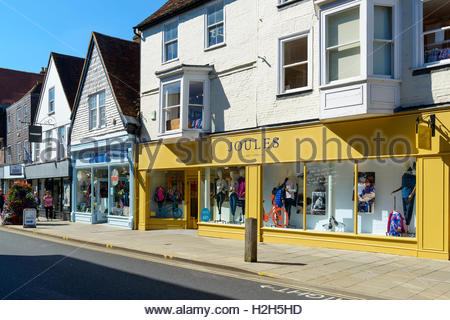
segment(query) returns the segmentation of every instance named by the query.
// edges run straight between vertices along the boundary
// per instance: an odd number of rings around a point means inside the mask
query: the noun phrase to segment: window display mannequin
[[[228,187],[226,180],[223,177],[223,173],[221,169],[217,169],[217,176],[215,180],[215,196],[214,196],[218,209],[219,219],[216,220],[216,222],[221,222],[222,206],[226,198],[226,194]]]
[[[402,176],[402,185],[397,189],[391,192],[393,194],[401,190],[402,192],[403,208],[403,212],[405,217],[407,229],[408,229],[411,221],[414,207],[415,194],[416,190],[416,163],[408,161],[405,166],[406,172]]]
[[[169,199],[173,202],[173,208],[178,208],[178,202],[182,201],[182,195],[181,191],[178,190],[177,185],[178,184],[174,184],[173,186],[168,192]]]
[[[229,199],[231,214],[231,221],[229,222],[234,222],[235,220],[235,214],[237,206],[238,197],[237,193],[238,189],[239,182],[238,184],[239,175],[232,171],[230,172],[231,180],[229,188]]]
[[[154,195],[154,201],[157,202],[158,208],[159,209],[160,209],[164,206],[163,205],[166,195],[165,189],[161,186],[160,186],[156,188]]]
[[[290,222],[291,214],[291,209],[292,207],[296,208],[296,200],[297,186],[296,179],[292,174],[292,172],[290,168],[286,171],[286,176],[284,184],[285,190],[285,198],[284,202],[287,214]]]
[[[241,168],[239,173],[240,175],[238,179],[238,186],[237,193],[238,197],[237,206],[241,208],[241,213],[239,222],[241,223],[243,222],[243,218],[245,215],[245,190],[246,188],[244,175],[245,177],[245,168]]]

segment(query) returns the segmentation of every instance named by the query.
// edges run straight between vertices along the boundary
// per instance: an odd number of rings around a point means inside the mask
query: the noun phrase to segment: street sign
[[[23,227],[26,228],[36,228],[36,209],[34,208],[27,208],[23,210]]]

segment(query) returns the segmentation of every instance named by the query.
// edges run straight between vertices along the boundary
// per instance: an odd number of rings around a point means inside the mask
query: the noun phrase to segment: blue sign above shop
[[[23,169],[22,165],[11,165],[10,168],[10,175],[13,176],[22,176],[23,174]]]

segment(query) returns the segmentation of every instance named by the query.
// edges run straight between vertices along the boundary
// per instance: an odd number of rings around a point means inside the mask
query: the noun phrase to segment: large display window
[[[287,228],[298,229],[303,229],[303,204],[304,194],[303,190],[304,168],[303,164],[297,164],[284,164],[268,165],[264,166],[263,203],[264,212],[263,215],[263,227],[269,227]]]
[[[222,167],[220,168],[207,168],[202,171],[201,192],[201,208],[200,217],[202,222],[206,222],[222,224],[235,224],[242,225],[245,221],[245,204],[246,188],[245,167]]]
[[[76,203],[75,207],[77,212],[84,213],[91,213],[91,168],[87,169],[81,169],[77,170],[77,184]]]
[[[150,186],[151,192],[150,209],[152,218],[164,218],[183,219],[184,217],[185,201],[184,197],[185,195],[185,179],[183,171],[152,171],[150,175]]]
[[[416,230],[415,207],[416,179],[416,159],[409,159],[401,162],[388,159],[384,160],[367,160],[358,164],[358,233],[364,234],[415,237]]]
[[[349,161],[342,162],[320,162],[307,164],[306,179],[306,200],[307,204],[306,217],[306,230],[338,232],[346,232],[350,233],[354,231],[354,203],[353,199],[354,171],[354,163]]]
[[[111,196],[111,207],[109,211],[109,215],[119,216],[123,216],[127,217],[130,216],[130,178],[129,165],[126,166],[112,167],[110,176]]]

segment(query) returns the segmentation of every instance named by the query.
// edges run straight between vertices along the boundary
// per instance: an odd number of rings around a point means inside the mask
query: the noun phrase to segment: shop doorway
[[[94,177],[94,200],[95,198],[94,207],[94,213],[96,216],[96,222],[107,222],[107,217],[109,209],[108,202],[108,169],[95,169],[94,172],[95,176]]]
[[[198,216],[199,212],[198,201],[198,181],[197,179],[193,180],[193,179],[187,181],[188,187],[188,207],[187,224],[187,228],[190,229],[197,229],[198,227],[197,222],[198,224]]]

